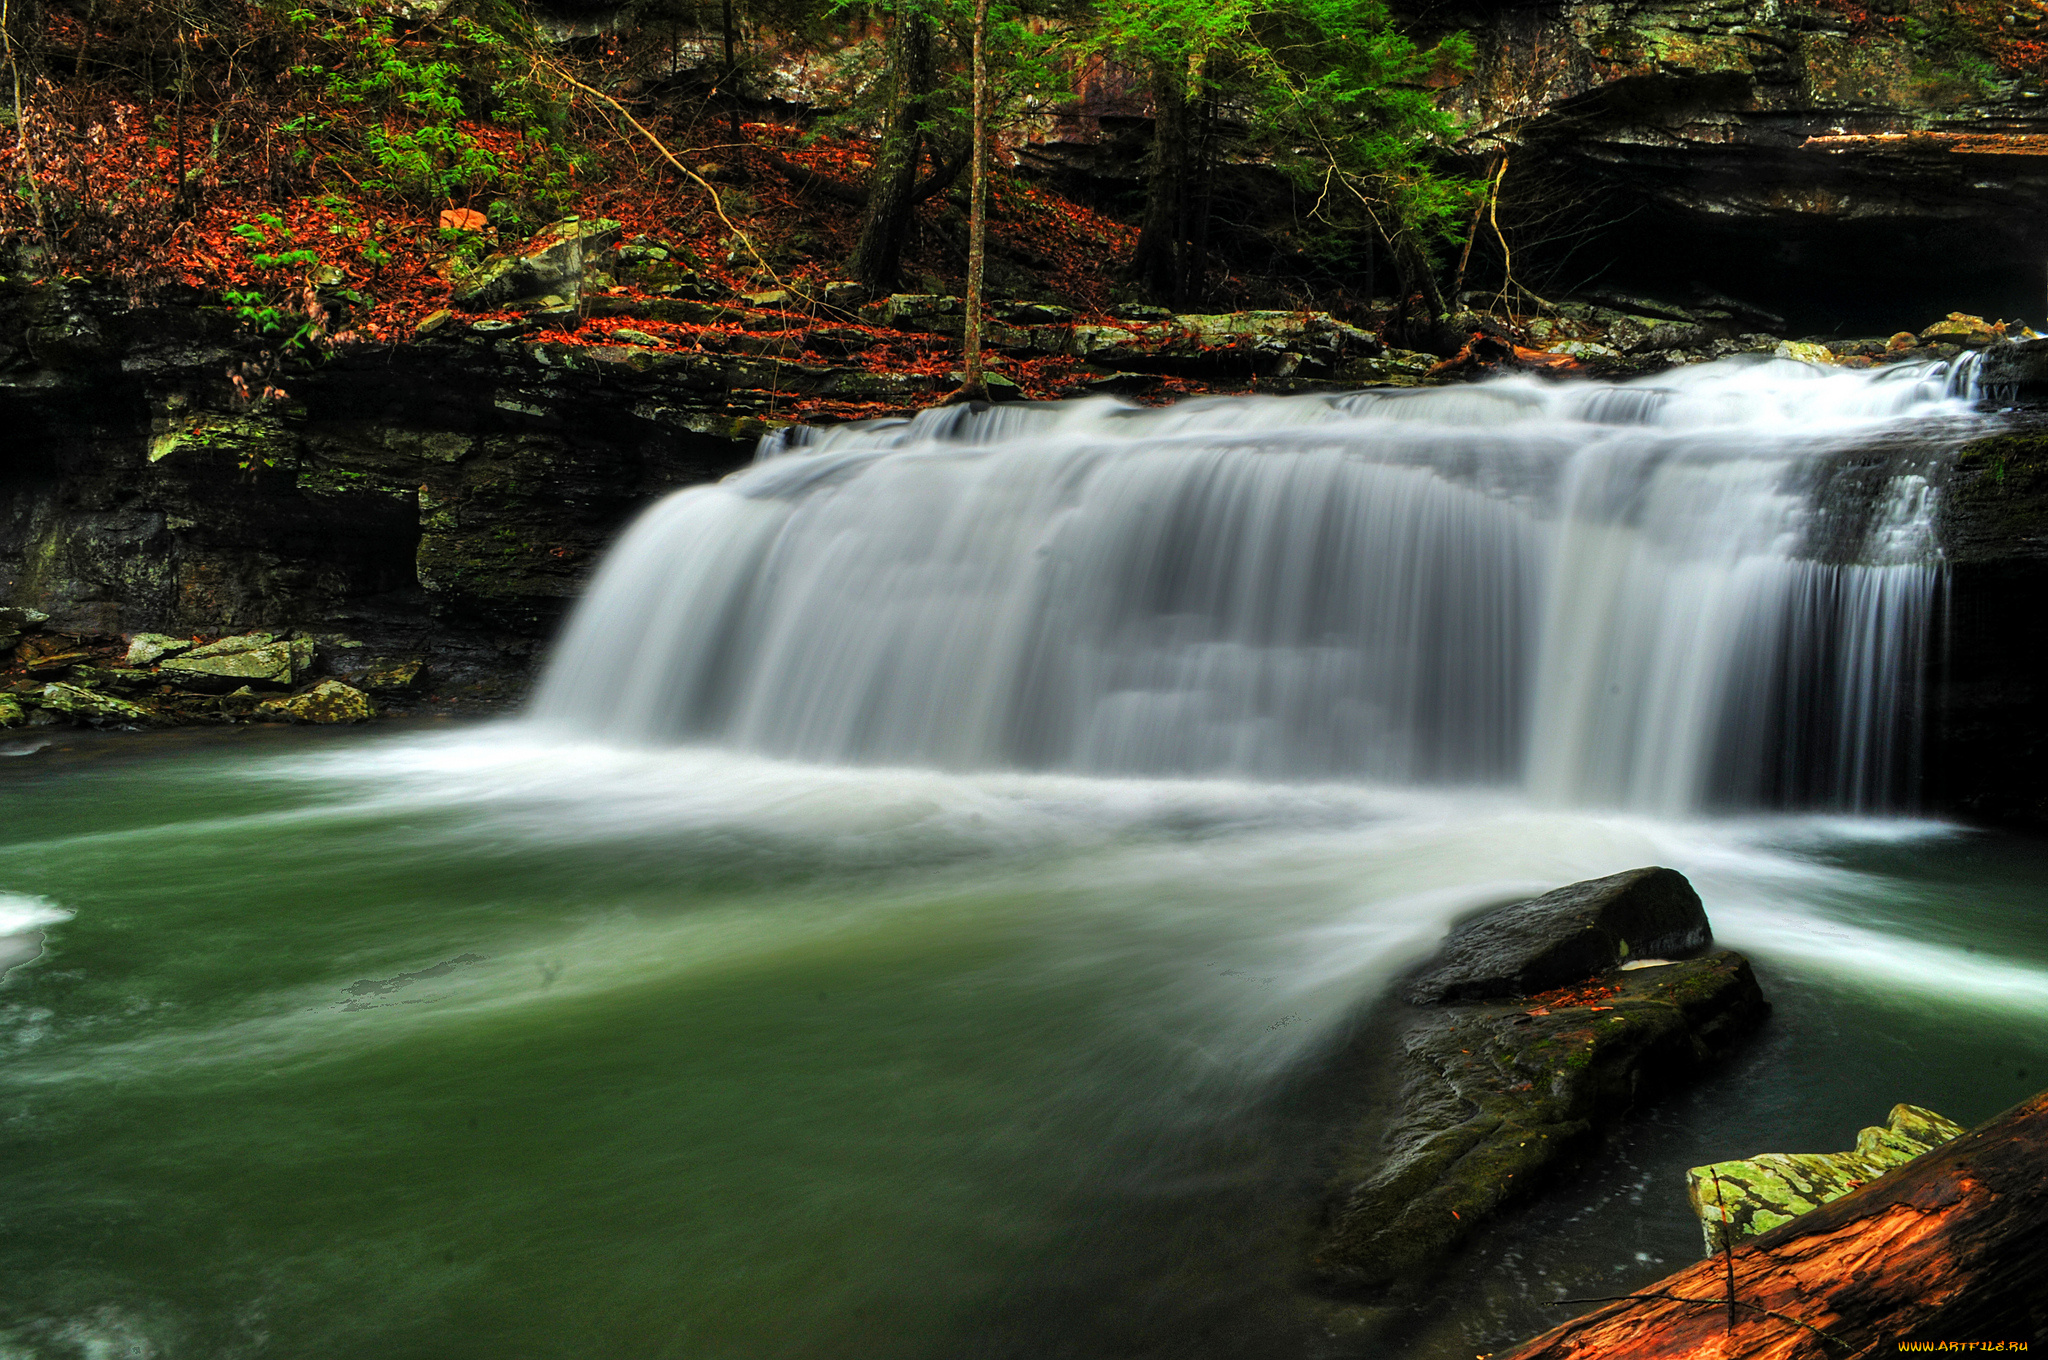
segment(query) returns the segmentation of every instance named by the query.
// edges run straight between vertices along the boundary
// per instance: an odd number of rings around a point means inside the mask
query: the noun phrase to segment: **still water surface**
[[[1781,817],[1687,820],[1543,809],[1516,795],[1324,785],[819,767],[701,748],[622,752],[505,724],[459,731],[71,737],[0,766],[0,929],[44,931],[47,950],[0,983],[0,1357],[79,1357],[1224,1357],[1329,1354],[1288,1290],[1347,1074],[1372,1057],[1339,1052],[1362,1004],[1471,906],[1645,863],[1668,863],[1693,877],[1723,943],[1750,952],[1778,1012],[1759,1041],[1703,1088],[1663,1105],[1446,1273],[1447,1306],[1397,1348],[1417,1356],[1470,1356],[1559,1320],[1545,1300],[1657,1278],[1698,1252],[1680,1169],[1753,1151],[1837,1149],[1903,1099],[1976,1123],[2048,1082],[2048,856],[2039,845],[1922,822]]]

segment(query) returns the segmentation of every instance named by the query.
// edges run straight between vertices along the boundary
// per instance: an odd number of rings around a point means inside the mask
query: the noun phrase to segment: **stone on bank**
[[[98,725],[149,722],[153,716],[149,711],[126,701],[90,690],[67,684],[53,682],[45,686],[40,695],[41,707]]]
[[[268,700],[255,706],[255,716],[311,724],[336,724],[368,721],[376,716],[376,708],[367,695],[336,679],[321,682],[305,693],[285,699]]]

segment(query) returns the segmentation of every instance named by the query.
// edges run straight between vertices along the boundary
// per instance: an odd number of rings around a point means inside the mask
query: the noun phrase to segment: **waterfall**
[[[817,762],[1525,787],[1540,800],[1676,812],[1708,805],[1885,806],[1907,778],[1938,565],[1927,454],[1888,453],[1872,484],[1870,450],[1899,447],[1898,432],[1965,408],[1938,365],[1844,373],[1779,360],[1722,362],[1619,385],[1505,380],[1459,388],[1196,400],[1149,410],[1097,399],[788,430],[765,439],[755,465],[716,484],[679,491],[650,509],[611,552],[559,641],[532,710],[538,723],[625,743],[716,742]]]

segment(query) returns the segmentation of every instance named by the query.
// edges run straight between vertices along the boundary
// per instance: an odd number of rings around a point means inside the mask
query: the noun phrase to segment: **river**
[[[1327,1160],[1377,1056],[1353,1043],[1362,1011],[1465,910],[1642,863],[1690,876],[1724,945],[1750,953],[1776,1015],[1735,1061],[1645,1116],[1475,1242],[1398,1331],[1400,1355],[1458,1360],[1560,1321],[1554,1298],[1619,1292],[1697,1257],[1682,1168],[1765,1150],[1838,1150],[1903,1099],[1973,1124],[2048,1083],[2048,855],[2035,843],[1915,818],[1910,807],[1913,687],[1940,565],[1927,540],[1928,452],[1904,459],[1857,512],[1854,550],[1819,551],[1820,468],[1845,437],[1964,419],[1935,378],[1902,395],[1864,377],[1823,390],[1778,367],[1561,410],[1539,389],[1459,394],[1412,411],[1252,404],[1162,418],[1083,411],[1083,428],[864,428],[771,447],[752,471],[657,506],[600,577],[530,715],[489,725],[9,737],[0,764],[0,931],[18,942],[0,997],[1,1357],[63,1357],[1298,1357],[1344,1354],[1351,1313],[1304,1303],[1294,1283]],[[1115,444],[1105,424],[1180,420]]]

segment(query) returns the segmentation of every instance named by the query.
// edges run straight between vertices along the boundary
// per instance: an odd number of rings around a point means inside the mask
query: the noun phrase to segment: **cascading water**
[[[615,548],[566,632],[534,706],[539,722],[632,743],[712,741],[823,762],[1422,783],[1518,784],[1545,801],[1678,811],[1718,802],[1878,806],[1893,798],[1905,773],[1937,571],[1926,466],[1898,460],[1863,506],[1831,504],[1829,469],[1897,427],[1960,411],[1968,375],[1930,367],[1833,374],[1791,361],[1725,362],[1618,386],[1517,380],[1448,390],[1205,400],[1143,411],[1100,400],[790,430],[765,440],[756,465],[717,484],[681,491],[652,509]]]

